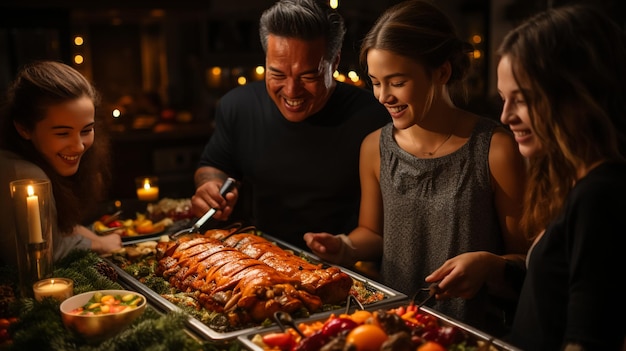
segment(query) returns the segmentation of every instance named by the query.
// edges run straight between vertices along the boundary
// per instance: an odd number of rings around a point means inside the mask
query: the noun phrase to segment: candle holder
[[[10,182],[10,186],[16,229],[15,238],[17,258],[17,264],[19,279],[19,289],[22,297],[33,297],[32,287],[34,282],[52,276],[53,268],[52,235],[52,214],[51,185],[49,180],[42,180],[22,179]]]
[[[36,300],[41,301],[46,297],[50,297],[54,298],[60,302],[62,302],[69,297],[73,296],[73,280],[65,278],[47,278],[37,282],[33,284],[33,288],[34,296]]]
[[[159,196],[158,177],[154,176],[144,176],[140,177],[136,177],[135,179],[137,196],[139,200],[144,201],[150,202],[154,202],[158,200]]]

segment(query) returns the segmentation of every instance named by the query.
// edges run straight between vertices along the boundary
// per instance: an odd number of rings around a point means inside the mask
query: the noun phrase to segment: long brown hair
[[[91,148],[82,156],[80,166],[76,174],[67,177],[59,174],[54,169],[33,146],[32,142],[21,137],[13,124],[17,123],[29,130],[33,130],[37,122],[45,118],[47,112],[50,107],[86,96],[91,99],[96,107],[100,100],[99,94],[90,82],[75,69],[62,63],[51,61],[39,61],[23,66],[8,90],[7,99],[2,111],[2,122],[0,126],[0,148],[11,151],[42,168],[51,181],[57,212],[57,222],[60,233],[70,233],[75,225],[80,224],[98,202],[104,199],[111,178],[110,169],[109,144],[98,126],[102,124],[96,113],[96,128],[98,133]]]
[[[621,160],[626,153],[626,41],[623,31],[597,8],[580,5],[571,5],[542,12],[510,32],[504,39],[498,51],[499,56],[507,56],[511,61],[515,78],[527,103],[532,127],[542,147],[540,155],[529,159],[529,181],[521,224],[526,233],[533,237],[543,230],[559,213],[567,196],[577,181],[577,170],[603,160]]]

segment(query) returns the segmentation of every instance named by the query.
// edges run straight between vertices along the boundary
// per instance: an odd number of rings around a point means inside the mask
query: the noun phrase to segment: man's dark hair
[[[300,39],[308,41],[317,39],[323,37],[327,44],[327,50],[324,58],[330,62],[340,54],[344,36],[346,31],[343,19],[338,12],[330,8],[327,4],[314,0],[280,0],[262,14],[259,28],[261,43],[265,52],[267,52],[268,38],[269,34],[277,36]]]

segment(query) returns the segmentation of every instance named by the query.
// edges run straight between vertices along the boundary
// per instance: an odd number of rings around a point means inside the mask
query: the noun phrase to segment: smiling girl
[[[327,233],[306,233],[305,239],[315,254],[331,261],[337,261],[342,251],[353,260],[340,263],[351,264],[356,260],[381,260],[381,274],[383,283],[410,296],[426,285],[425,278],[450,258],[465,252],[490,252],[497,255],[526,253],[528,243],[518,229],[525,177],[523,160],[511,135],[497,122],[466,111],[456,106],[453,99],[463,88],[463,82],[469,70],[471,45],[458,38],[452,23],[444,13],[427,1],[405,1],[388,9],[379,19],[363,40],[360,57],[372,82],[374,96],[390,113],[392,122],[367,136],[361,145],[360,170],[362,195],[358,227],[347,236],[332,236]],[[444,300],[443,293],[433,307],[454,318],[494,334],[503,333],[505,312],[495,306],[483,284],[484,279],[465,280],[468,273],[458,268],[444,270],[435,280],[444,294],[469,298]]]
[[[116,234],[100,237],[80,224],[88,213],[105,195],[106,185],[110,177],[108,166],[108,150],[106,140],[96,137],[95,129],[97,124],[95,110],[99,97],[93,86],[76,70],[64,64],[50,61],[43,61],[30,64],[22,68],[9,88],[2,111],[0,129],[0,203],[5,210],[0,216],[0,249],[1,259],[6,264],[16,264],[15,227],[8,183],[14,179],[49,179],[52,184],[56,222],[53,226],[54,260],[64,257],[72,248],[91,249],[98,253],[104,253],[121,247],[121,237]]]
[[[626,91],[623,86],[626,79],[626,37],[622,28],[596,7],[572,5],[550,9],[535,15],[507,34],[498,50],[497,87],[504,103],[500,121],[510,126],[521,153],[528,158],[529,176],[521,225],[533,243],[526,261],[527,270],[509,340],[512,344],[525,350],[626,350],[626,319],[613,317],[626,315],[626,306],[607,296],[607,292],[621,292],[626,265],[623,256],[626,243],[626,160]]]

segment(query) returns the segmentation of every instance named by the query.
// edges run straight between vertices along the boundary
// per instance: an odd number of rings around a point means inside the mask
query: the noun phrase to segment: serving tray
[[[375,302],[363,304],[363,308],[370,310],[385,308],[408,301],[408,296],[372,280],[356,272],[340,267],[342,271],[349,275],[354,281],[357,284],[377,293],[382,293],[383,298]],[[156,306],[164,311],[174,311],[185,312],[183,308],[168,300],[145,285],[116,264],[110,257],[104,257],[105,262],[115,269],[122,284],[126,285],[130,288],[145,295],[148,300],[152,305]],[[216,330],[212,328],[190,314],[186,323],[188,328],[199,336],[208,340],[233,340],[240,336],[252,334],[276,329],[278,325],[274,324],[267,326],[256,326],[233,331],[223,332]],[[264,238],[275,243],[285,250],[289,250],[303,257],[312,262],[319,263],[323,263],[319,258],[312,254],[297,248],[271,236],[266,234],[260,233]],[[340,309],[325,311],[312,314],[307,318],[302,318],[299,320],[307,320],[311,318],[323,319],[333,314],[344,312],[345,306]],[[125,247],[130,244],[124,243]],[[139,243],[137,241],[132,244]]]
[[[465,332],[471,339],[484,344],[477,350],[504,351],[522,351],[522,350],[475,328],[444,315],[431,308],[423,306],[419,310],[420,313],[430,315],[436,318],[441,326],[453,326],[458,328]],[[247,334],[238,336],[238,340],[247,350],[254,351],[264,351],[264,349],[253,342],[253,338],[258,335],[262,336],[274,332],[281,330],[277,326],[270,329],[257,331],[251,331]],[[324,322],[329,316],[324,317],[317,316],[309,319],[304,323]],[[404,302],[387,307],[387,309],[392,309],[408,305]],[[366,310],[372,310],[368,308]]]

